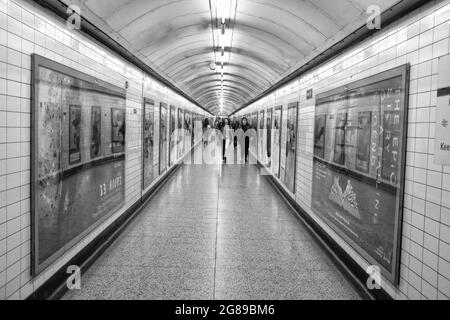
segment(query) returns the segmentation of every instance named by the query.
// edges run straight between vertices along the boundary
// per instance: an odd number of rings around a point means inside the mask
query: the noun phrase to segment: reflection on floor
[[[153,198],[148,206],[115,243],[82,277],[82,290],[67,293],[64,299],[256,299],[360,299],[355,291],[328,259],[266,179],[260,175],[257,167],[250,165],[184,165],[160,192]]]

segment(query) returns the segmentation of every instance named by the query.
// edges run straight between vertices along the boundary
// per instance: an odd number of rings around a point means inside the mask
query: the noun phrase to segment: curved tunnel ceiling
[[[140,58],[152,68],[178,87],[212,113],[218,113],[221,96],[223,100],[223,113],[228,114],[236,110],[303,65],[316,55],[338,42],[355,30],[365,24],[368,17],[367,8],[371,5],[378,5],[384,12],[400,0],[197,0],[84,0],[72,1],[66,0],[65,4],[76,4],[80,6],[82,15]],[[221,89],[222,77],[218,70],[220,66],[218,59],[221,53],[217,36],[220,32],[221,20],[218,14],[219,1],[224,1],[230,5],[230,18],[226,20],[227,32],[231,32],[229,45],[224,46],[223,90]],[[216,62],[216,69],[211,71],[210,64]]]

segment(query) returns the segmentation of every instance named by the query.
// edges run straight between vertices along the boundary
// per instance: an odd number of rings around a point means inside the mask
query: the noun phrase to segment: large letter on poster
[[[121,89],[45,58],[34,55],[32,69],[33,73],[32,84],[32,105],[33,134],[31,206],[32,214],[32,274],[36,275],[41,272],[106,219],[124,205],[125,197],[125,90]]]
[[[380,268],[385,277],[394,283],[398,283],[399,275],[399,252],[401,236],[400,232],[402,215],[403,199],[407,113],[409,66],[403,66],[319,95],[316,99],[312,206],[313,210],[371,264]]]

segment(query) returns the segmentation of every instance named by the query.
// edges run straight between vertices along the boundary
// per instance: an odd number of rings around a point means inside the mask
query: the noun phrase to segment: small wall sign
[[[307,89],[307,100],[309,100],[313,98],[313,89],[309,89],[308,91]]]

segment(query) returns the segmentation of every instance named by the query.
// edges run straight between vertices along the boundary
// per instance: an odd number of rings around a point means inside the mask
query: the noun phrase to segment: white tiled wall
[[[334,232],[315,215],[311,209],[314,111],[314,99],[306,101],[306,91],[312,87],[315,94],[370,76],[406,63],[411,63],[411,75],[409,103],[409,122],[407,148],[407,162],[401,260],[401,279],[398,289],[386,281],[382,283],[383,288],[395,299],[450,299],[450,167],[434,165],[434,145],[438,66],[438,57],[449,54],[450,40],[450,0],[435,0],[407,16],[351,49],[338,55],[324,64],[251,106],[243,110],[240,115],[258,110],[283,104],[285,122],[287,103],[300,101],[298,150],[296,183],[297,187],[295,197],[298,203],[364,268],[368,266],[367,262],[361,257]]]
[[[156,119],[159,119],[159,101],[203,114],[204,112],[125,61],[76,31],[66,30],[65,23],[30,0],[0,0],[0,299],[25,299],[88,243],[141,197],[141,141],[143,96],[157,100]],[[35,279],[30,276],[31,255],[30,204],[30,118],[31,106],[30,101],[31,53],[36,53],[120,87],[129,82],[126,101],[127,118],[126,191],[126,205],[95,231],[68,252],[59,260]]]

